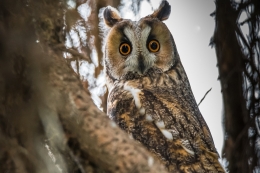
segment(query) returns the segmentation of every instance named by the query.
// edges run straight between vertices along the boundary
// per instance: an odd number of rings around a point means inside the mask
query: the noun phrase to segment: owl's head
[[[120,79],[128,73],[135,73],[139,75],[145,75],[150,68],[154,67],[164,72],[170,69],[176,59],[177,53],[172,36],[168,28],[162,21],[168,19],[171,11],[171,7],[167,1],[163,0],[159,8],[152,13],[152,14],[140,19],[139,21],[134,21],[127,19],[122,19],[117,10],[109,6],[104,11],[104,20],[106,24],[110,29],[108,33],[105,48],[105,64],[107,73],[111,79],[116,80]]]

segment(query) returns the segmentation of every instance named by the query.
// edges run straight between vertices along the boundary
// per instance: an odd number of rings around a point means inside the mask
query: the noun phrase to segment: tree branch
[[[212,89],[211,87],[205,94],[198,104],[198,107],[200,105],[207,95]]]

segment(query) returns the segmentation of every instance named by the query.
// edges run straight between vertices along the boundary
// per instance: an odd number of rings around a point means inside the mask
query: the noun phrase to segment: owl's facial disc
[[[114,80],[118,80],[123,78],[129,73],[140,74],[138,75],[145,76],[149,71],[149,69],[154,68],[158,69],[163,72],[165,72],[170,69],[178,56],[175,50],[174,40],[173,39],[170,32],[167,27],[162,21],[166,20],[170,16],[171,7],[167,1],[162,1],[162,2],[158,9],[151,14],[137,21],[133,21],[121,18],[117,10],[111,7],[107,7],[104,12],[104,21],[110,29],[107,38],[105,60],[107,74]]]
[[[142,76],[146,74],[151,68],[156,68],[164,72],[168,70],[172,66],[174,59],[173,40],[171,34],[168,29],[164,23],[157,19],[144,18],[137,22],[129,20],[124,20],[118,23],[111,29],[107,39],[106,50],[106,59],[107,69],[110,69],[109,72],[111,76],[115,79],[119,79],[128,73],[134,73],[138,74]]]
[[[150,38],[151,27],[149,26],[144,27],[146,28],[141,28],[138,24],[133,22],[135,24],[131,26],[133,27],[125,27],[123,31],[123,34],[127,40],[131,43],[132,47],[131,52],[124,58],[126,58],[125,67],[125,71],[130,71],[135,73],[135,72],[141,75],[145,74],[149,68],[151,68],[156,60],[157,59],[156,54],[159,50],[160,46],[159,41]]]
[[[146,72],[147,68],[144,63],[144,58],[141,54],[138,58],[138,71],[136,71],[140,74],[144,74]]]

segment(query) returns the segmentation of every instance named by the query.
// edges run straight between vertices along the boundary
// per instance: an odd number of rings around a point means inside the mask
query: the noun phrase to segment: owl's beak
[[[144,58],[141,54],[138,59],[138,68],[140,73],[143,74],[145,73],[146,69],[146,67],[144,63]]]

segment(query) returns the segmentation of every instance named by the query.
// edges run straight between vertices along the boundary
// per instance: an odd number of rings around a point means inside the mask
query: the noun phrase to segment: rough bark
[[[146,151],[143,146],[132,140],[111,121],[94,105],[88,92],[84,88],[79,78],[74,72],[63,57],[63,50],[59,44],[64,44],[63,18],[64,6],[63,1],[35,0],[28,4],[17,1],[2,1],[0,8],[0,83],[0,149],[0,172],[28,173],[35,172],[86,172],[137,172],[166,172],[163,166]]]

